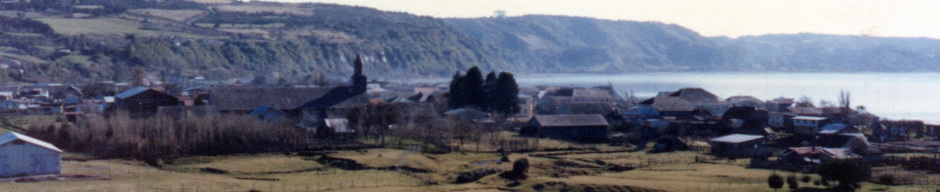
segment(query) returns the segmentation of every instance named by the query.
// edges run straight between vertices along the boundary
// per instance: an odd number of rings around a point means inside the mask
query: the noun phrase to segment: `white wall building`
[[[9,132],[0,136],[0,178],[23,176],[51,174],[59,174],[61,171],[61,156],[62,150],[49,143],[20,134],[13,132]]]

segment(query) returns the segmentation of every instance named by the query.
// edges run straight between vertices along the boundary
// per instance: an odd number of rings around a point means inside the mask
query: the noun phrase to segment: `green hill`
[[[752,36],[733,39],[721,37],[704,37],[695,32],[677,25],[649,22],[599,20],[589,18],[539,15],[499,18],[443,19],[366,8],[324,4],[283,4],[263,2],[207,5],[178,0],[129,4],[113,0],[88,0],[84,6],[29,4],[5,7],[0,16],[0,62],[11,65],[0,76],[3,81],[46,82],[110,80],[129,81],[132,68],[142,68],[154,78],[172,80],[203,76],[212,79],[247,78],[258,75],[297,81],[308,79],[319,71],[338,79],[351,73],[350,59],[358,54],[366,61],[366,73],[378,78],[445,77],[456,71],[479,65],[485,70],[506,70],[521,73],[605,73],[711,71],[811,72],[918,71],[939,71],[940,41],[926,38],[883,38],[806,34]]]

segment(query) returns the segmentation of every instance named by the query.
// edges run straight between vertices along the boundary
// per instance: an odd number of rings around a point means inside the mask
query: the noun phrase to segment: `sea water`
[[[519,86],[547,85],[589,87],[603,85],[613,85],[621,95],[630,90],[638,97],[643,98],[653,97],[660,91],[674,91],[686,87],[698,87],[703,88],[722,98],[734,96],[753,96],[763,100],[769,100],[780,97],[799,99],[804,96],[811,98],[817,106],[821,99],[838,106],[840,91],[849,92],[852,107],[863,106],[870,112],[885,118],[897,120],[902,119],[914,119],[940,123],[940,73],[643,73],[639,74],[605,75],[585,74],[521,75],[516,77]]]

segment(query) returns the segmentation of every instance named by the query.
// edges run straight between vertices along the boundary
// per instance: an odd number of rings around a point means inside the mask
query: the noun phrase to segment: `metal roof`
[[[145,91],[150,90],[150,88],[146,87],[135,87],[113,96],[116,98],[123,99],[136,95]]]
[[[791,118],[794,120],[809,120],[818,121],[824,120],[828,119],[824,117],[806,116],[799,116]]]
[[[534,118],[541,126],[546,127],[553,127],[576,126],[608,126],[608,123],[604,117],[604,116],[597,114],[584,115],[578,114],[580,115],[535,115]]]
[[[51,144],[31,137],[14,132],[8,132],[8,133],[1,135],[0,136],[0,145],[4,145],[8,143],[12,142],[16,140],[20,140],[37,145],[41,147],[62,153],[63,151]]]
[[[732,143],[741,143],[745,142],[764,138],[763,136],[757,135],[735,134],[730,134],[732,135],[721,136],[723,137],[714,138],[710,140],[711,142]]]

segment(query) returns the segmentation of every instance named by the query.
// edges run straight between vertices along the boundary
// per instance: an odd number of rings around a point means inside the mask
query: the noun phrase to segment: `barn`
[[[591,143],[596,142],[607,142],[608,126],[609,125],[604,116],[597,114],[591,115],[535,115],[530,121],[527,127],[520,131],[522,135],[544,137],[557,139]]]
[[[0,178],[52,174],[59,174],[61,171],[60,163],[62,150],[61,150],[49,143],[42,141],[14,132],[9,132],[0,136]]]

